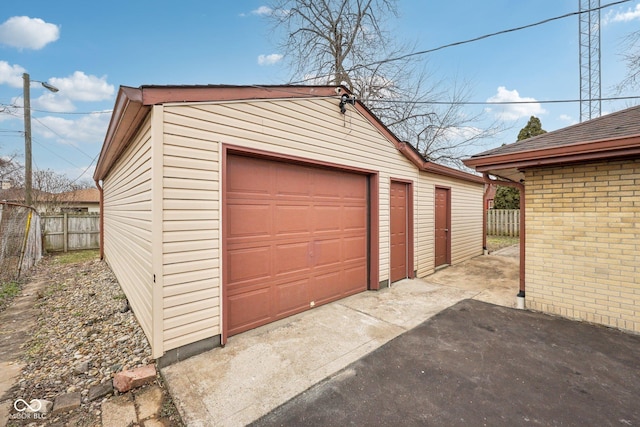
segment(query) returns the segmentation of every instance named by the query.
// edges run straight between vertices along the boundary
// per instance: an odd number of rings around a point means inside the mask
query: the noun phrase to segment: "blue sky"
[[[27,2],[5,2],[0,10],[0,155],[18,154],[20,161],[24,153],[22,102],[22,72],[28,72],[33,80],[45,81],[61,89],[55,95],[34,82],[31,88],[34,168],[54,170],[75,179],[85,172],[82,178],[92,178],[94,160],[99,153],[119,86],[179,84],[278,84],[287,82],[291,75],[277,48],[278,39],[261,15],[267,2],[254,0],[234,1],[187,0],[180,2],[162,0],[112,1],[106,2],[31,0]],[[499,101],[579,99],[578,38],[578,17],[574,16],[532,28],[446,49],[419,57],[446,86],[454,77],[471,82],[470,101]],[[399,2],[400,18],[390,20],[391,31],[398,39],[414,45],[418,51],[532,23],[578,10],[578,0],[454,0],[442,1],[404,0]],[[602,96],[614,96],[612,87],[624,77],[625,67],[621,59],[623,36],[640,29],[640,0],[636,0],[602,10]],[[488,122],[497,117],[503,120],[508,130],[486,143],[484,149],[512,141],[531,115],[539,116],[545,130],[554,130],[579,121],[579,105],[575,103],[499,106],[468,106],[469,115],[482,108]],[[615,111],[630,105],[629,101],[603,102],[602,112]]]

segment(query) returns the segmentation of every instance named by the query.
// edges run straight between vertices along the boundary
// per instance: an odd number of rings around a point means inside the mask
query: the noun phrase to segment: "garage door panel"
[[[311,207],[303,205],[281,205],[279,204],[275,206],[274,211],[275,232],[278,236],[297,233],[309,234],[311,220]]]
[[[276,302],[276,316],[280,318],[291,314],[305,310],[309,308],[310,294],[310,288],[309,279],[304,279],[291,282],[288,282],[275,286]]]
[[[341,228],[341,223],[335,219],[340,218],[341,212],[341,207],[339,206],[315,205],[313,212],[313,222],[315,231],[334,231],[339,232]]]
[[[310,264],[309,243],[305,241],[303,242],[285,244],[278,244],[274,246],[275,260],[275,269],[274,274],[279,275],[295,272],[303,272],[308,270]]]
[[[324,169],[261,159],[251,159],[230,155],[227,160],[227,174],[259,175],[259,179],[229,176],[226,181],[233,183],[232,193],[226,183],[225,214],[225,259],[223,268],[225,293],[229,308],[226,312],[227,334],[232,335],[308,309],[312,306],[328,302],[367,289],[367,176],[328,169]]]
[[[268,178],[270,175],[270,165],[258,159],[254,159],[245,157],[234,157],[234,161],[228,163],[227,180],[227,196],[253,196],[260,195],[267,196],[271,194],[272,186]]]
[[[366,261],[366,238],[362,236],[357,235],[352,237],[346,237],[342,239],[342,244],[343,248],[342,252],[342,256],[345,261],[362,261],[364,258]]]
[[[344,278],[345,290],[350,293],[359,292],[363,290],[362,287],[356,284],[366,281],[367,274],[366,270],[366,266],[361,264],[362,263],[358,263],[353,266],[349,268],[345,268],[343,274]]]
[[[256,237],[260,236],[267,237],[271,237],[271,207],[267,204],[244,204],[240,205],[231,203],[227,205],[227,210],[229,217],[233,219],[227,228],[227,239],[233,239],[239,237]]]
[[[321,304],[329,301],[338,299],[343,293],[343,285],[341,282],[341,272],[332,272],[316,276],[313,285],[313,300],[315,304]]]
[[[227,257],[227,266],[228,282],[231,284],[237,283],[252,279],[263,279],[267,280],[271,275],[271,250],[270,246],[263,246],[261,247],[255,247],[236,249],[229,249]]]
[[[280,196],[297,196],[310,197],[311,189],[311,178],[309,170],[295,165],[288,165],[284,163],[276,166],[275,172],[276,180],[275,193]]]
[[[328,240],[315,240],[313,255],[316,267],[329,266],[327,265],[335,266],[339,266],[342,261],[342,243],[340,237]]]
[[[353,200],[366,201],[367,188],[366,187],[366,181],[361,180],[357,175],[349,174],[344,174],[340,186],[341,194],[344,199],[349,199]]]
[[[251,328],[263,323],[271,318],[270,298],[268,297],[270,292],[269,288],[265,288],[237,295],[229,295],[227,298],[229,321],[229,333],[238,333]]]
[[[353,230],[366,231],[366,207],[360,206],[345,206],[342,211],[343,211],[343,224],[344,230]]]
[[[317,169],[314,175],[313,196],[321,201],[324,198],[341,199],[341,176],[344,172],[339,172],[328,170]]]

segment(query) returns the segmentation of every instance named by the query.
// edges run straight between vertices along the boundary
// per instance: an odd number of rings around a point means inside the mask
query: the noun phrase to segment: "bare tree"
[[[640,88],[640,31],[635,31],[625,37],[622,44],[623,48],[623,52],[622,56],[627,67],[627,73],[624,79],[616,86],[616,90],[619,94],[624,92],[630,88],[635,89]]]
[[[413,56],[406,56],[413,46],[399,44],[386,28],[386,18],[397,16],[397,0],[277,0],[272,6],[269,18],[275,30],[284,31],[284,38],[280,46],[293,69],[292,81],[309,81],[319,84],[343,84],[360,99],[400,138],[414,145],[427,159],[461,167],[460,158],[468,156],[468,148],[497,133],[500,127],[495,123],[485,130],[478,126],[482,113],[470,116],[461,110],[470,91],[468,82],[445,82],[436,78]]]
[[[17,154],[4,156],[0,155],[0,181],[2,184],[14,188],[23,186],[24,176],[24,166],[16,160]]]
[[[70,179],[63,175],[49,169],[44,170],[36,170],[33,174],[33,190],[32,198],[34,206],[39,206],[48,212],[55,211],[66,201],[64,197],[63,193],[68,192],[73,190]]]
[[[310,74],[319,80],[325,80],[326,84],[345,84],[350,90],[354,89],[352,66],[367,63],[376,58],[374,50],[386,47],[388,39],[382,28],[384,16],[397,14],[396,0],[278,0],[271,6],[272,12],[269,16],[275,26],[284,29],[286,35],[280,47],[285,52],[297,76]]]

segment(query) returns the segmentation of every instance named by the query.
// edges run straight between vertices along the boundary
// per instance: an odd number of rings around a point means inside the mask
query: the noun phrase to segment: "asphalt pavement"
[[[566,426],[640,426],[640,336],[602,327],[467,299],[448,308],[300,394],[255,422],[251,426],[406,426],[410,425],[465,426],[561,425]]]

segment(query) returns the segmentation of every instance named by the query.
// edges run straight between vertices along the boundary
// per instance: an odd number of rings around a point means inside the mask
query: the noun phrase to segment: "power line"
[[[32,118],[34,120],[44,127],[57,136],[62,139],[64,139],[65,138],[46,125],[41,121],[36,118]],[[70,143],[69,144],[70,146],[75,149],[79,152],[84,155],[88,158],[91,159],[92,157],[74,145]]]
[[[114,110],[91,111],[87,112],[62,112],[47,110],[43,110],[39,109],[31,108],[31,111],[51,114],[62,115],[82,115],[105,114],[111,114]],[[13,104],[8,104],[0,103],[0,108],[6,108],[23,109],[24,107],[19,105]],[[0,112],[4,112],[1,109]]]
[[[391,103],[424,104],[460,105],[507,105],[530,104],[540,104],[563,103],[578,103],[582,101],[579,99],[551,100],[510,101],[457,101],[459,102],[451,101],[424,101],[404,100],[382,99],[375,99],[377,100],[367,102],[370,103],[374,102]],[[594,99],[593,101],[608,101],[625,100],[640,99],[640,95],[635,96],[611,97]]]
[[[99,155],[99,152],[93,159],[90,164],[86,167],[80,175],[69,183],[69,185],[73,184],[79,180],[93,165],[94,163],[97,159]]]
[[[346,70],[347,73],[356,70],[386,63],[393,62],[415,56],[431,53],[448,48],[463,45],[492,37],[534,27],[558,20],[578,15],[582,13],[587,13],[607,8],[632,1],[633,0],[619,0],[596,8],[568,13],[563,15],[545,19],[534,23],[508,29],[482,35],[474,38],[442,45],[435,48],[413,52],[395,57],[377,61],[366,64],[357,64]],[[303,83],[323,77],[331,77],[333,74],[325,74],[327,75],[316,76],[289,83],[296,84]]]

